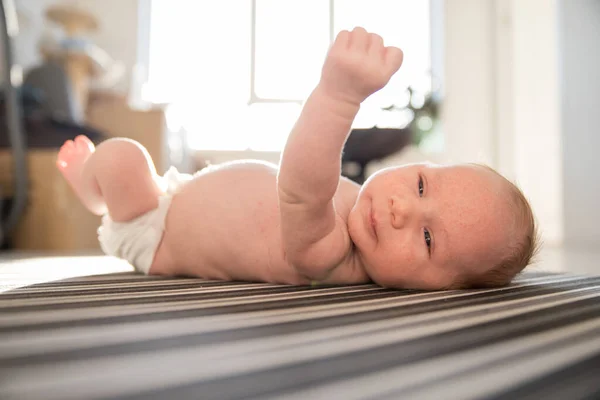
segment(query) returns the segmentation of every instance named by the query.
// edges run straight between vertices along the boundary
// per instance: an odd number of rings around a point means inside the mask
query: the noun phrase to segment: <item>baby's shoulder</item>
[[[340,179],[337,191],[335,196],[347,200],[354,202],[356,199],[360,190],[361,186],[347,178],[341,176]]]

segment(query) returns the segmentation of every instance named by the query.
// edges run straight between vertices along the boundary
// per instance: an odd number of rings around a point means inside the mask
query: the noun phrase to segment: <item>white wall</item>
[[[600,1],[594,0],[446,0],[445,8],[446,84],[447,89],[444,106],[444,126],[451,157],[457,161],[486,160],[520,185],[532,203],[546,244],[598,249],[600,244],[600,137],[598,133],[600,122]]]
[[[449,155],[453,161],[474,161],[487,163],[518,184],[530,199],[540,226],[546,244],[560,244],[562,240],[562,192],[558,64],[557,8],[555,0],[445,0],[445,80],[446,90],[442,117]]]
[[[512,71],[512,81],[508,82],[511,86],[514,95],[507,106],[512,106],[512,118],[513,129],[499,134],[512,134],[513,147],[514,177],[529,197],[539,222],[544,239],[547,244],[561,244],[564,238],[563,213],[563,187],[560,120],[561,122],[559,85],[558,20],[557,2],[553,0],[511,0],[510,14],[512,37],[511,43],[512,57],[508,57]]]
[[[600,248],[600,0],[562,0],[559,7],[560,15],[560,48],[562,101],[561,105],[564,167],[564,192],[565,242],[571,247],[587,247],[596,249]]]
[[[494,90],[495,78],[494,51],[494,0],[446,0],[444,8],[444,99],[442,115],[448,158],[455,162],[475,161],[495,165],[494,145],[495,131],[495,105]]]
[[[47,7],[52,4],[75,4],[91,12],[99,20],[99,30],[89,36],[96,44],[108,52],[112,58],[122,61],[125,65],[126,75],[116,88],[121,92],[128,92],[133,68],[136,62],[138,23],[138,0],[15,0],[19,16],[20,31],[13,46],[16,60],[24,69],[35,65],[41,61],[38,50],[38,41],[46,29],[56,29],[53,24],[45,19],[44,14]]]

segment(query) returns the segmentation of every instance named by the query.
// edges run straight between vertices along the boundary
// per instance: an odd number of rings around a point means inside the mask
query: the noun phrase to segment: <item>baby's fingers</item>
[[[402,50],[396,47],[390,46],[385,49],[386,51],[384,61],[385,59],[385,67],[387,74],[387,76],[391,76],[398,71],[403,61],[403,54]]]
[[[350,40],[350,32],[346,30],[343,30],[338,33],[334,42],[333,47],[336,47],[341,49],[345,49],[349,46]]]

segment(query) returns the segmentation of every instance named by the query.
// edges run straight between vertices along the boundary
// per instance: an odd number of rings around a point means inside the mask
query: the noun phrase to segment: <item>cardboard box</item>
[[[28,151],[27,161],[29,181],[28,202],[20,221],[12,235],[12,244],[16,249],[31,250],[71,251],[78,250],[99,250],[96,231],[100,223],[100,217],[94,215],[84,208],[55,166],[57,150],[42,149]],[[0,154],[0,183],[3,189],[3,196],[8,197],[12,196],[14,169],[12,157],[8,150],[2,150]]]

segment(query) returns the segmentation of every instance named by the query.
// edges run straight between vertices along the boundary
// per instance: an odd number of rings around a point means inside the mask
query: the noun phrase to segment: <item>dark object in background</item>
[[[84,113],[77,101],[76,101],[71,82],[65,70],[61,65],[51,62],[47,62],[31,69],[26,74],[23,86],[37,89],[43,95],[44,99],[40,104],[47,114],[66,122],[82,124],[85,118]]]
[[[21,101],[24,132],[26,139],[27,145],[29,149],[41,148],[58,148],[67,140],[72,139],[78,135],[83,134],[89,137],[94,143],[98,143],[104,139],[103,135],[99,130],[72,122],[70,118],[66,119],[61,115],[54,115],[49,112],[49,108],[46,106],[48,99],[44,91],[30,86],[22,86],[19,92],[19,97]],[[8,140],[4,100],[4,96],[0,92],[0,149],[10,147],[10,144]]]
[[[379,160],[399,151],[413,142],[412,131],[408,128],[382,128],[374,127],[366,129],[353,129],[350,134],[345,144],[342,156],[342,165],[346,164],[355,163],[358,165],[359,169],[356,174],[351,174],[343,171],[343,175],[359,184],[363,184],[365,180],[365,169],[368,163],[375,160]]]
[[[4,103],[5,108],[7,133],[12,152],[14,183],[14,201],[5,219],[3,214],[4,206],[3,196],[0,189],[0,243],[4,243],[4,238],[9,235],[19,221],[27,204],[28,196],[28,178],[27,165],[25,157],[26,145],[22,127],[21,103],[17,94],[21,84],[12,76],[16,65],[13,58],[12,39],[18,32],[18,19],[14,0],[0,0],[0,23],[2,27],[0,31],[0,39],[2,44],[3,78],[5,85],[3,93],[6,99]]]

